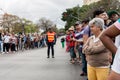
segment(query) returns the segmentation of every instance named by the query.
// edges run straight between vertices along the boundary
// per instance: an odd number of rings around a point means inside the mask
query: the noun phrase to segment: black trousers
[[[11,51],[16,51],[15,48],[15,44],[11,44]]]
[[[47,44],[48,46],[47,55],[49,58],[50,54],[50,50],[51,48],[52,56],[53,58],[54,56],[54,43],[52,42],[48,42]]]
[[[4,43],[3,46],[3,51],[4,53],[6,49],[7,52],[9,52],[10,44],[11,43]]]

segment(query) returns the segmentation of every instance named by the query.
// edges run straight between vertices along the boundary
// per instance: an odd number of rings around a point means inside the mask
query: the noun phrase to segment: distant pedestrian
[[[61,38],[62,49],[63,48],[64,48],[65,39],[63,38]]]
[[[66,32],[66,39],[65,37],[66,43],[66,52],[69,52],[70,48],[69,44],[70,45],[69,39],[70,37],[70,33],[68,29]]]
[[[52,51],[52,58],[54,58],[54,46],[56,43],[56,33],[53,31],[52,30],[50,27],[48,33],[47,31],[46,42],[48,47],[47,54],[47,58],[51,57],[50,56],[50,47]]]
[[[69,49],[71,59],[71,63],[74,64],[75,62],[75,60],[76,56],[74,48],[75,46],[75,41],[73,40],[75,40],[74,27],[72,25],[69,29],[70,35],[68,39],[68,40],[70,44],[69,43],[70,51]]]
[[[2,33],[0,33],[0,52],[2,52],[2,42],[3,44],[2,39]]]
[[[10,42],[11,52],[15,53],[16,49],[16,44],[17,40],[14,33],[12,33],[12,35],[10,37]]]
[[[10,45],[10,36],[8,32],[6,33],[5,34],[3,38],[3,53],[6,53],[4,52],[9,53]]]

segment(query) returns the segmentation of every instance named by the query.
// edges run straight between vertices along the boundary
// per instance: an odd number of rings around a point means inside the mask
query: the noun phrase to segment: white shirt
[[[120,46],[120,35],[118,35],[115,39],[115,44],[117,48]]]
[[[96,38],[94,34],[93,36],[93,39],[94,43],[98,42],[100,40],[97,36]]]
[[[116,53],[112,67],[112,70],[119,74],[120,74],[120,47],[118,47],[118,49]]]
[[[112,70],[119,74],[120,74],[120,46],[119,46],[115,56],[114,61],[112,66]],[[117,28],[120,30],[120,19],[117,19],[119,20],[114,23],[114,24],[116,27]]]
[[[10,39],[10,36],[5,35],[3,39],[4,39],[4,43],[9,43]]]

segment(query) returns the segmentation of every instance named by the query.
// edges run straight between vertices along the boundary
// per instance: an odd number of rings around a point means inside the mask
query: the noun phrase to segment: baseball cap
[[[82,23],[80,21],[76,21],[74,26],[76,26]]]

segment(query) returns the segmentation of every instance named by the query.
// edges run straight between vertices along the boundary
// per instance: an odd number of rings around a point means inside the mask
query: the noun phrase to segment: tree
[[[66,9],[66,11],[62,13],[62,18],[60,19],[66,22],[65,29],[66,30],[71,26],[73,26],[76,21],[81,21],[79,12],[81,11],[79,6],[77,6],[72,8]]]
[[[12,28],[19,18],[18,16],[5,13],[2,17],[2,19],[1,23],[0,23],[3,28],[5,29],[6,28],[9,33],[11,28]]]
[[[58,29],[56,25],[53,25],[52,28],[53,31],[57,33],[58,33]]]
[[[28,33],[30,31],[26,30],[30,28],[27,26],[29,26],[33,24],[32,21],[28,20],[24,18],[18,18],[14,24],[13,28],[12,26],[12,31],[16,32],[15,33],[19,32]]]
[[[48,29],[49,28],[53,26],[54,25],[52,21],[48,19],[44,18],[40,18],[37,24],[38,27],[46,32]]]
[[[39,28],[34,24],[32,23],[25,26],[25,32],[28,33],[32,33],[39,32]]]
[[[67,10],[62,13],[62,17],[61,20],[62,20],[67,23],[65,25],[65,29],[66,31],[69,27],[73,26],[76,21],[81,21],[85,19],[92,19],[93,17],[93,12],[97,9],[103,9],[107,11],[111,10],[115,10],[119,12],[120,12],[120,2],[117,0],[100,0],[100,1],[93,3],[89,5],[84,5],[81,7],[78,6],[78,5],[72,8],[65,9]]]
[[[35,25],[37,24],[35,24],[31,21],[24,18],[21,18],[15,15],[10,14],[6,13],[5,12],[2,16],[1,14],[0,22],[0,26],[2,26],[4,30],[5,31],[19,33],[17,32],[31,33],[35,32],[39,32],[39,30],[37,26]]]
[[[93,3],[87,6],[89,6],[90,7],[87,12],[86,17],[91,17],[92,19],[93,14],[92,16],[93,12],[94,11],[98,9],[103,9],[107,12],[110,10],[115,10],[119,12],[120,7],[119,9],[120,6],[120,2],[117,0],[101,0],[101,1],[94,3]]]

